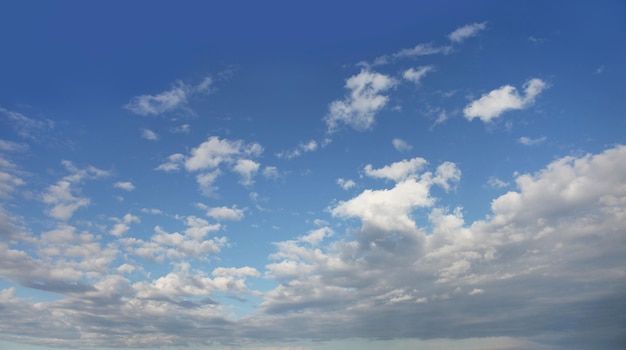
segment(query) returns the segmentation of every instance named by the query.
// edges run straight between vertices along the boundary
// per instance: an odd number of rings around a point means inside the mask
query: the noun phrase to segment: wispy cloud
[[[414,147],[407,142],[399,138],[394,138],[392,141],[392,143],[395,149],[400,152],[405,152],[410,150]]]
[[[478,35],[482,31],[486,29],[487,22],[483,22],[481,23],[475,23],[463,26],[457,29],[448,35],[448,38],[454,43],[460,43],[467,39]]]
[[[190,85],[178,80],[171,89],[153,95],[147,94],[134,97],[123,107],[136,114],[145,116],[150,115],[157,115],[187,107],[187,104],[190,97],[200,94],[208,94],[212,92],[212,87],[213,81],[211,77],[207,76],[201,82],[196,85]]]
[[[159,136],[153,131],[149,129],[142,129],[141,131],[141,135],[144,139],[152,141],[157,141],[159,140]]]
[[[535,145],[543,142],[548,138],[544,136],[543,137],[535,138],[534,139],[529,137],[523,136],[524,137],[520,137],[518,140],[519,143],[524,145],[529,146]]]
[[[418,68],[417,70],[413,68],[410,68],[403,73],[403,78],[416,84],[419,84],[422,78],[429,72],[433,71],[435,67],[431,66],[423,66]]]

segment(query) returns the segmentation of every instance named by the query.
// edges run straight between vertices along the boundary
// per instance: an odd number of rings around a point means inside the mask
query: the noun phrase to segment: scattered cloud
[[[0,106],[0,115],[3,115],[5,120],[11,125],[17,134],[21,137],[29,140],[36,141],[43,135],[51,130],[55,128],[55,123],[50,120],[38,120],[30,118],[18,112],[10,111]]]
[[[473,37],[478,35],[482,31],[486,29],[487,22],[480,23],[475,23],[463,26],[450,33],[448,37],[453,43],[462,43],[465,39]]]
[[[416,71],[414,68],[410,68],[405,71],[404,70],[403,77],[404,79],[412,82],[416,84],[419,84],[422,78],[428,73],[434,70],[434,66],[421,66],[423,67],[419,67]]]
[[[149,129],[142,129],[141,137],[148,140],[155,141],[159,140],[159,136],[153,131]]]
[[[509,186],[509,183],[506,182],[494,176],[490,176],[487,182],[487,186],[491,188],[501,189]]]
[[[481,98],[472,102],[464,108],[464,114],[465,118],[471,121],[476,117],[487,123],[498,117],[504,112],[512,110],[519,110],[527,108],[532,105],[537,97],[543,90],[547,88],[547,84],[540,79],[534,78],[524,84],[524,91],[525,95],[521,96],[513,86],[507,85],[501,87],[481,96]]]
[[[339,178],[338,180],[337,178],[337,183],[342,189],[347,190],[348,190],[356,186],[356,184],[353,180],[349,179],[347,179]]]
[[[53,218],[66,221],[71,217],[75,211],[82,207],[88,206],[91,202],[89,198],[74,195],[80,190],[76,187],[87,179],[95,179],[105,177],[111,174],[107,171],[101,170],[92,166],[82,169],[76,168],[70,161],[63,161],[62,164],[71,173],[64,177],[55,184],[49,186],[43,194],[41,198],[44,203],[50,205],[47,211],[48,215]]]
[[[375,116],[387,103],[389,98],[381,93],[385,92],[393,87],[397,84],[396,80],[386,75],[366,70],[362,70],[360,73],[349,78],[346,82],[345,88],[350,90],[350,94],[342,100],[337,100],[332,102],[329,107],[329,113],[325,119],[329,133],[335,133],[341,124],[347,125],[358,131],[363,131],[371,128],[375,121]]]
[[[366,175],[371,177],[387,179],[396,181],[400,181],[410,177],[414,177],[418,172],[422,170],[427,163],[425,159],[417,157],[409,160],[404,160],[396,162],[379,169],[373,169],[371,164],[366,165],[364,169]]]
[[[292,159],[301,156],[303,152],[312,152],[318,149],[318,144],[315,140],[311,140],[306,143],[301,143],[294,149],[289,151],[285,151],[277,153],[276,154],[277,157],[280,158]]]
[[[537,138],[534,139],[529,137],[523,136],[524,137],[520,137],[518,140],[519,143],[525,145],[530,146],[542,143],[548,138],[544,136]]]
[[[176,133],[189,134],[191,131],[191,126],[188,124],[182,124],[182,125],[175,127],[171,129],[171,132]]]
[[[190,97],[199,94],[207,94],[212,92],[212,78],[207,76],[197,85],[190,85],[186,84],[181,81],[177,81],[171,89],[154,95],[145,94],[134,97],[123,107],[133,113],[144,116],[151,115],[158,115],[183,108],[187,108],[187,104]]]
[[[114,183],[113,187],[121,189],[127,191],[132,191],[136,188],[135,187],[132,183],[133,182],[118,182]]]
[[[213,218],[217,220],[223,220],[238,221],[244,218],[244,209],[240,209],[235,206],[232,207],[217,207],[209,208],[206,215]]]
[[[409,151],[413,148],[412,145],[411,145],[405,141],[399,138],[394,138],[392,141],[392,143],[395,149],[400,152],[404,152]]]

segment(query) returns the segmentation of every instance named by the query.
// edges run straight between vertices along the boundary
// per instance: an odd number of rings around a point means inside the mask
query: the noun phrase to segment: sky
[[[0,3],[0,348],[5,350],[104,349],[336,350],[341,349],[499,350],[534,349],[624,349],[626,345],[626,131],[626,4],[622,1],[533,1],[243,2],[155,2],[28,1]]]

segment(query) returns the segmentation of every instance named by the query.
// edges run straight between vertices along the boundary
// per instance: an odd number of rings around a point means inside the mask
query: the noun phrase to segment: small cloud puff
[[[113,187],[121,189],[127,191],[131,191],[135,189],[135,186],[130,182],[117,182],[115,183],[114,183]]]
[[[479,99],[472,102],[464,108],[464,115],[466,119],[471,120],[478,118],[484,122],[487,123],[498,117],[503,113],[510,110],[519,110],[527,108],[532,105],[539,94],[548,87],[546,83],[540,79],[534,78],[524,84],[524,89],[525,95],[521,97],[516,88],[510,85],[506,85],[485,94]]]

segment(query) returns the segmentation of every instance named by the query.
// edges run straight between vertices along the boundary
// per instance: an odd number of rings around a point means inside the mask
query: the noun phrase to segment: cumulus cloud
[[[512,110],[519,110],[527,108],[534,104],[535,100],[542,91],[547,88],[547,84],[540,79],[534,78],[523,84],[525,96],[521,96],[514,86],[506,85],[485,94],[465,107],[464,112],[465,119],[471,120],[478,118],[487,123],[498,117],[504,112]]]
[[[599,154],[557,159],[540,172],[516,176],[517,189],[494,199],[491,216],[466,224],[462,208],[432,207],[435,203],[428,190],[437,174],[408,178],[387,189],[368,190],[331,208],[334,217],[360,219],[361,227],[346,229],[347,238],[324,245],[309,246],[303,239],[278,242],[276,253],[271,256],[275,262],[267,266],[269,276],[281,284],[266,295],[263,306],[267,312],[258,322],[274,321],[273,326],[286,327],[284,334],[307,336],[301,329],[316,329],[316,340],[322,333],[333,339],[333,328],[341,324],[343,330],[352,336],[440,338],[453,336],[494,337],[510,335],[510,327],[520,330],[519,337],[540,339],[547,334],[563,341],[573,333],[559,334],[550,326],[567,316],[568,330],[584,332],[576,338],[594,344],[586,335],[599,331],[615,341],[621,337],[621,315],[624,254],[623,232],[626,227],[626,146],[618,146]],[[428,210],[428,227],[418,227],[413,214],[415,209]],[[392,322],[394,327],[371,327],[372,322]],[[589,305],[604,305],[589,312],[579,313]],[[451,174],[450,167],[439,174]]]
[[[408,151],[412,149],[412,145],[411,145],[407,142],[399,138],[394,138],[392,141],[392,143],[394,147],[397,151],[402,152]]]
[[[412,159],[396,162],[379,169],[373,169],[371,164],[366,165],[364,169],[366,175],[371,177],[388,179],[396,181],[400,181],[408,177],[416,175],[428,163],[425,159],[418,157]]]
[[[132,191],[136,188],[135,187],[132,183],[133,182],[118,182],[114,183],[113,187],[121,189],[127,191]]]
[[[218,220],[225,220],[238,221],[244,218],[244,209],[240,209],[235,206],[231,207],[232,208],[226,207],[213,207],[208,209],[206,215]]]
[[[221,139],[218,137],[213,136],[191,151],[191,156],[186,159],[185,164],[185,168],[189,171],[195,171],[210,168],[215,168],[224,163],[230,163],[240,156],[258,156],[263,152],[263,148],[259,143],[246,144],[240,140],[236,140],[232,141],[227,139]]]
[[[342,189],[347,190],[356,186],[356,184],[353,180],[349,179],[347,179],[339,178],[338,180],[337,178],[337,183]]]
[[[79,189],[77,186],[87,179],[95,179],[108,176],[110,173],[92,166],[82,169],[76,168],[70,161],[63,161],[62,163],[71,174],[65,176],[55,184],[49,186],[42,195],[42,201],[50,206],[47,210],[47,214],[51,217],[60,220],[67,220],[72,217],[74,212],[80,208],[87,206],[92,202],[87,197],[75,196]]]
[[[240,174],[241,178],[240,182],[242,185],[249,186],[254,183],[253,179],[255,175],[258,171],[260,167],[260,164],[256,162],[249,159],[239,159],[233,168],[234,171]]]
[[[207,94],[211,92],[212,81],[211,77],[206,76],[198,85],[192,85],[186,84],[181,81],[177,81],[171,89],[154,95],[145,94],[134,97],[123,107],[134,113],[143,116],[152,115],[159,115],[168,112],[187,107],[188,100],[192,96],[200,94]]]
[[[329,133],[336,132],[340,125],[347,125],[358,131],[370,129],[374,123],[376,114],[383,109],[389,100],[388,96],[381,94],[393,87],[397,84],[396,80],[386,75],[366,70],[362,70],[359,74],[351,77],[346,81],[345,88],[351,92],[342,100],[337,100],[332,102],[329,107],[329,113],[325,119]]]
[[[159,136],[153,131],[149,129],[142,129],[141,137],[147,140],[153,141],[157,141],[159,140]]]
[[[475,23],[463,26],[450,33],[448,37],[453,43],[460,43],[467,39],[478,35],[482,31],[486,29],[486,21],[481,23]]]
[[[403,73],[403,78],[416,84],[419,84],[422,78],[428,73],[434,70],[434,66],[421,66],[423,67],[419,67],[416,71],[414,68],[410,68]]]
[[[254,184],[254,177],[260,169],[261,164],[249,158],[260,156],[264,148],[258,143],[246,143],[241,140],[231,140],[212,136],[191,150],[189,155],[178,153],[170,155],[165,162],[159,165],[155,170],[173,172],[183,169],[189,172],[202,172],[195,176],[202,193],[211,197],[217,189],[213,182],[226,171],[234,172],[240,175],[242,185],[248,186]],[[266,167],[263,172],[266,177],[273,176],[274,167]]]

